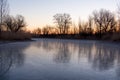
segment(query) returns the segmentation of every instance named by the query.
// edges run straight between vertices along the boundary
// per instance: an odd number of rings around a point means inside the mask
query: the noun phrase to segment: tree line
[[[103,9],[96,11],[96,10],[89,16],[87,21],[84,21],[79,18],[79,20],[77,24],[73,23],[71,15],[67,13],[58,13],[53,16],[53,19],[55,26],[47,25],[45,27],[41,28],[40,27],[32,31],[32,36],[35,37],[41,37],[64,38],[69,38],[86,39],[111,39],[120,40],[120,6],[118,6],[118,9],[117,14],[105,9]],[[9,9],[9,5],[7,0],[0,0],[0,39],[5,36],[6,33],[3,32],[7,32],[12,33],[11,35],[11,37],[13,33],[15,34],[19,32],[24,32],[25,30],[26,24],[25,19],[22,15],[18,15],[15,17],[9,14],[10,10]],[[8,34],[7,36],[9,36]]]
[[[120,7],[118,7],[118,9],[117,14],[105,9],[101,9],[97,11],[96,10],[94,11],[93,12],[89,17],[87,21],[85,22],[80,19],[79,18],[78,24],[73,23],[70,14],[64,13],[63,14],[61,13],[55,14],[53,17],[54,22],[55,26],[48,26],[48,25],[42,28],[38,28],[33,31],[34,34],[40,37],[42,36],[43,37],[46,35],[72,35],[70,36],[74,38],[74,36],[76,36],[75,38],[91,38],[104,39],[108,39],[112,38],[112,35],[118,36],[120,40],[120,35],[119,37],[120,31]]]

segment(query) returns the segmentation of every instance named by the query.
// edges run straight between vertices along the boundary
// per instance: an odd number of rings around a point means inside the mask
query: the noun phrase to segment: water
[[[91,41],[85,40],[87,41],[69,40],[65,40],[45,39],[38,39],[40,40],[29,42],[20,42],[5,44],[0,45],[0,80],[120,80],[120,44],[109,42]]]

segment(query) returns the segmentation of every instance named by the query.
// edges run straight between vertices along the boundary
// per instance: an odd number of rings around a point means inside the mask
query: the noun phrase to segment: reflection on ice
[[[4,78],[0,78],[1,79],[7,80],[7,77],[9,80],[13,80],[32,79],[53,80],[74,80],[72,79],[78,80],[82,79],[83,80],[104,80],[102,79],[109,80],[119,80],[120,78],[120,46],[119,44],[111,43],[108,42],[108,43],[96,41],[81,41],[75,40],[77,41],[69,40],[59,40],[45,39],[41,39],[35,42],[28,42],[21,43],[9,44],[9,46],[6,45],[0,46],[0,76],[6,75],[5,76]],[[10,74],[9,77],[5,74]],[[22,75],[17,75],[20,74]]]
[[[6,74],[7,74],[12,67],[19,67],[23,65],[24,63],[25,55],[24,57],[23,50],[27,47],[25,46],[21,46],[7,45],[2,45],[4,46],[0,46],[0,77],[5,77],[3,76]],[[0,79],[1,80],[1,78]]]
[[[32,46],[35,46],[41,48],[46,51],[53,51],[55,52],[54,61],[58,63],[65,63],[69,62],[74,55],[77,55],[76,59],[80,60],[84,58],[89,62],[87,63],[90,63],[94,69],[105,70],[107,70],[113,67],[114,67],[115,63],[119,64],[120,62],[120,47],[115,45],[115,44],[110,43],[112,44],[110,45],[106,43],[107,44],[105,44],[101,42],[89,41],[90,42],[82,41],[76,41],[78,42],[63,40],[58,40],[54,41],[56,40],[50,41],[46,40],[42,40],[36,43],[32,44]]]

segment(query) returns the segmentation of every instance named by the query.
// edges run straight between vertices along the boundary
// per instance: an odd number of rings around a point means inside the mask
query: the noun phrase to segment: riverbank
[[[76,35],[74,34],[65,35],[59,34],[52,34],[50,35],[32,35],[33,38],[41,38],[45,39],[43,38],[54,39],[62,39],[75,40],[94,40],[103,41],[107,41],[120,42],[120,35],[116,34],[110,35],[103,35],[100,39],[99,35],[83,35],[85,36],[77,34]]]
[[[6,41],[0,40],[0,45],[3,44],[13,43],[18,42],[25,42],[34,41],[36,41],[31,39],[29,40],[10,40],[12,41],[8,40],[4,40]]]

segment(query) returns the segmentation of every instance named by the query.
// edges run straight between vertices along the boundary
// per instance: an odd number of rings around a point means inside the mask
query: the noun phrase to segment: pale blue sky
[[[29,27],[30,28],[42,27],[48,24],[48,25],[52,25],[53,23],[53,16],[57,13],[69,13],[71,16],[73,21],[76,22],[78,21],[79,17],[84,20],[86,20],[89,15],[95,10],[100,10],[98,9],[104,8],[108,10],[110,10],[114,12],[117,10],[117,2],[118,4],[119,0],[9,0],[10,8],[10,13],[11,15],[15,15],[19,14],[23,15],[26,19],[27,24]]]

